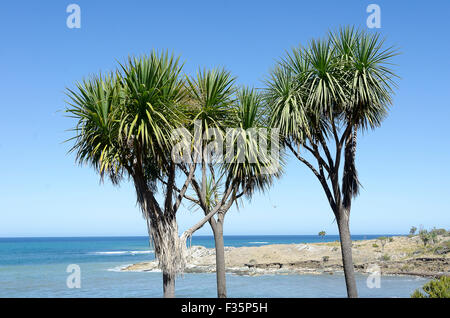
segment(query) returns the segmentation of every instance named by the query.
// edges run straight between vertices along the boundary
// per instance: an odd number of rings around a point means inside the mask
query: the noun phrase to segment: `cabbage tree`
[[[74,136],[69,140],[75,142],[70,151],[75,152],[77,162],[82,165],[90,165],[98,172],[102,180],[107,176],[115,186],[127,178],[133,182],[137,197],[137,201],[146,220],[157,260],[162,271],[164,297],[175,297],[175,277],[184,270],[185,263],[186,233],[179,238],[176,215],[195,172],[195,166],[192,162],[182,167],[172,159],[173,137],[173,130],[187,123],[186,109],[187,101],[185,78],[181,76],[181,66],[178,59],[168,54],[152,52],[149,56],[131,58],[115,72],[107,75],[97,75],[76,84],[76,89],[68,89],[67,93],[70,99],[66,112],[77,121],[73,130]],[[191,234],[206,222],[217,210],[205,216],[192,228],[187,231]],[[177,186],[177,173],[187,168],[188,173]]]
[[[308,47],[301,47],[293,49],[276,65],[267,81],[266,95],[270,114],[270,119],[272,127],[279,127],[284,146],[303,164],[311,170],[320,182],[337,222],[340,238],[342,256],[348,297],[357,297],[357,292],[353,266],[349,223],[352,199],[359,194],[360,184],[355,162],[358,132],[372,130],[380,126],[387,114],[392,101],[395,75],[390,68],[395,51],[392,47],[385,47],[384,42],[378,33],[368,33],[348,27],[332,33],[324,39],[312,40]]]
[[[191,182],[195,195],[196,200],[191,200],[207,215],[217,208],[217,214],[208,220],[213,232],[215,242],[217,290],[218,297],[223,298],[227,296],[226,287],[225,262],[223,228],[226,214],[234,203],[241,197],[251,197],[255,190],[265,190],[271,184],[274,177],[280,175],[282,169],[272,169],[280,162],[272,160],[268,152],[260,151],[261,146],[268,144],[267,131],[259,129],[264,128],[263,105],[260,95],[254,90],[246,88],[236,90],[234,86],[234,78],[225,70],[214,69],[197,72],[197,76],[188,80],[189,97],[192,115],[192,124],[201,138],[198,149],[202,154],[198,164],[201,168],[198,174],[193,177]],[[278,152],[278,142],[272,149]]]

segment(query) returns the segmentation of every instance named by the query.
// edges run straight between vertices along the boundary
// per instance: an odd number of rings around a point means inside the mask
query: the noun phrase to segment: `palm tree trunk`
[[[343,265],[346,284],[348,298],[357,298],[358,296],[355,277],[352,256],[352,244],[349,226],[349,218],[347,213],[343,207],[340,207],[339,213],[337,219],[340,238],[341,249]]]
[[[185,263],[183,242],[178,235],[178,228],[175,216],[171,216],[165,216],[157,222],[151,223],[151,233],[154,244],[155,256],[163,273],[163,292],[164,298],[175,298],[175,282],[177,274],[184,272]]]
[[[166,272],[163,272],[163,297],[166,298],[174,298],[175,296],[175,279],[174,275],[171,275]]]
[[[215,242],[216,262],[216,270],[217,290],[217,294],[218,298],[227,298],[226,286],[226,282],[225,259],[224,250],[223,227],[223,220],[219,219],[212,228],[213,230]]]

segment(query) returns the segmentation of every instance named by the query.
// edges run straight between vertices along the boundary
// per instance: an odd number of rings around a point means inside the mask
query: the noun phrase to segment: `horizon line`
[[[148,235],[103,235],[105,236],[99,235],[86,235],[84,236],[0,236],[0,239],[4,239],[27,238],[115,238],[136,237],[143,237],[148,238]],[[240,234],[231,234],[227,235],[224,235],[224,237],[243,236],[302,236],[320,236],[317,234],[248,234],[244,235]],[[379,235],[398,236],[404,236],[409,234],[403,234],[397,233],[393,234],[385,233],[378,233],[374,234],[351,234],[351,236],[366,236],[364,235],[371,236]],[[193,237],[215,237],[212,235],[193,235]],[[325,236],[339,236],[339,234],[325,234]]]

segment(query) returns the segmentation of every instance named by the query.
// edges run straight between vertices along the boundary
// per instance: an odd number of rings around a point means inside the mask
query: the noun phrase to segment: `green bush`
[[[393,237],[389,237],[389,242],[393,242],[394,240],[394,238]]]
[[[411,297],[414,298],[450,298],[450,276],[442,276],[441,278],[433,280],[427,283],[422,287],[423,293],[419,289],[415,290]]]
[[[384,247],[388,241],[388,238],[383,236],[384,237],[379,237],[378,239],[380,242],[382,246],[383,251],[384,249]]]
[[[430,232],[429,234],[427,230],[420,230],[419,232],[419,236],[422,241],[425,247],[429,242],[430,242],[431,238]]]
[[[444,235],[444,237],[447,233],[447,231],[446,230],[441,228],[440,229],[432,228],[434,229],[430,232],[435,233],[437,234],[435,235]]]
[[[433,244],[437,244],[439,241],[437,232],[433,231],[431,231],[430,234],[430,238]]]
[[[384,261],[389,261],[391,259],[389,255],[387,254],[385,254],[380,258]]]
[[[380,247],[375,243],[371,245],[373,246],[372,247],[376,248]]]

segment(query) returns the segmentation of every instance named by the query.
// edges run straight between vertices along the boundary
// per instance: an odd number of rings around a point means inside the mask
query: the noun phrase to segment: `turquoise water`
[[[149,247],[147,237],[93,237],[89,238],[0,238],[0,297],[161,297],[161,273],[153,272],[118,272],[121,266],[154,259],[153,251]],[[227,276],[228,292],[230,297],[345,297],[346,293],[343,274],[338,273],[333,275],[268,275],[252,277],[231,275]],[[367,275],[357,274],[357,281],[361,297],[406,297],[429,280],[423,278],[383,276],[381,280],[381,288],[369,289],[366,285]],[[255,246],[267,244],[305,243],[337,240],[338,236],[328,236],[323,239],[316,236],[225,236],[225,246]],[[186,274],[177,280],[177,297],[215,297],[215,274]],[[79,264],[81,271],[81,289],[71,289],[66,286],[66,280],[69,274],[65,270],[69,264]],[[214,246],[213,238],[208,236],[193,236],[192,245]],[[352,236],[354,240],[375,238],[381,235]]]

